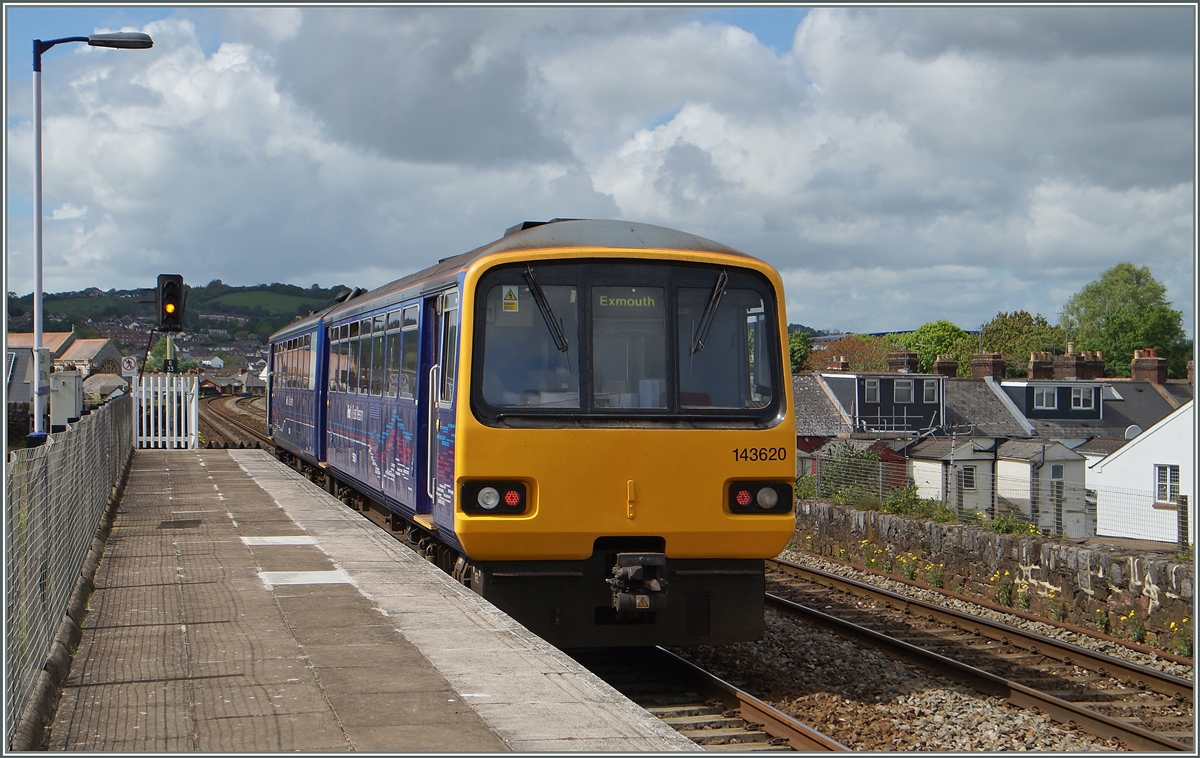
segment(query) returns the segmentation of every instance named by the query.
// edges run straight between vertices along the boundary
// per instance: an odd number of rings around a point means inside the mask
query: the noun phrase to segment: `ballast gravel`
[[[856,751],[932,750],[937,751],[1058,751],[1087,752],[1121,750],[1123,746],[1115,740],[1103,740],[1039,714],[990,698],[777,612],[768,610],[763,640],[726,646],[681,649],[674,651]],[[961,600],[879,577],[810,554],[787,551],[780,558],[870,582],[907,595],[1027,627],[1191,679],[1192,668],[1061,629],[1001,613]]]

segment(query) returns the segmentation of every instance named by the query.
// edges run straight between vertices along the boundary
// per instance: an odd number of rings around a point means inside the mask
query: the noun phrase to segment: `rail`
[[[852,622],[832,614],[768,593],[769,603],[885,649],[922,667],[958,681],[979,691],[1004,698],[1015,705],[1038,710],[1063,723],[1072,723],[1097,737],[1118,739],[1135,750],[1164,751],[1190,751],[1190,747],[1168,737],[1013,681],[879,631]],[[1192,689],[1191,682],[1014,627],[945,608],[826,572],[781,561],[770,561],[769,565],[779,571],[886,605],[897,610],[920,615],[971,634],[977,634],[1107,676],[1123,679],[1162,694],[1191,701]]]

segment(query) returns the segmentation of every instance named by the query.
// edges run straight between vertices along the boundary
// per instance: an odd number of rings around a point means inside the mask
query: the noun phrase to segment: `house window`
[[[1035,387],[1034,392],[1034,409],[1041,410],[1051,410],[1056,409],[1056,387]]]
[[[908,379],[897,379],[894,383],[894,403],[913,403],[914,380]]]
[[[1091,388],[1071,388],[1072,396],[1071,401],[1073,409],[1092,409],[1094,406],[1093,391]]]
[[[1064,464],[1051,464],[1051,480],[1060,480],[1064,479],[1064,471],[1065,469]]]
[[[961,475],[962,488],[965,490],[976,490],[976,466],[972,465],[962,466],[960,471]]]
[[[923,383],[923,390],[924,394],[923,399],[924,403],[936,403],[938,398],[938,383],[936,379],[926,379]]]
[[[1157,487],[1156,498],[1158,502],[1168,503],[1178,503],[1180,494],[1179,477],[1179,465],[1155,465]]]
[[[865,403],[879,403],[879,379],[865,379]]]

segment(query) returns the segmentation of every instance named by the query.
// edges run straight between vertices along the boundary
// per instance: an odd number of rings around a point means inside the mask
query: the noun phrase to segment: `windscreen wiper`
[[[716,283],[707,303],[700,320],[699,326],[695,333],[691,347],[691,355],[699,354],[704,348],[704,342],[711,327],[719,303],[726,289],[728,278],[727,272],[722,271],[718,277]]]
[[[538,282],[531,267],[527,265],[524,275],[534,299],[543,317],[557,348],[561,352],[567,352],[569,348],[568,341],[561,324],[556,320],[552,309],[546,298],[544,291]]]

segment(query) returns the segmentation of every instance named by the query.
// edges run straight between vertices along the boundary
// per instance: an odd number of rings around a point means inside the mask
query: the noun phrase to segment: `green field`
[[[237,292],[227,294],[205,303],[205,310],[216,310],[223,306],[246,308],[261,307],[265,312],[287,314],[296,312],[298,308],[316,309],[327,304],[327,300],[300,297],[267,291],[255,291],[251,292]]]

